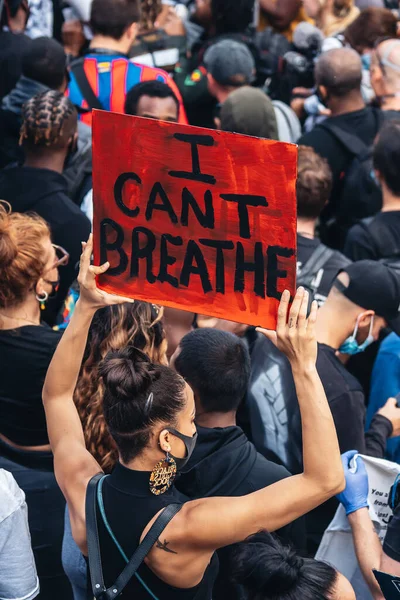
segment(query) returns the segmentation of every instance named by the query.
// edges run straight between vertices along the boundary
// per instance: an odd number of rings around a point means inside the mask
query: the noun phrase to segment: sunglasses
[[[56,259],[52,269],[67,265],[69,261],[69,253],[63,248],[62,247],[55,244],[52,244],[56,254]]]

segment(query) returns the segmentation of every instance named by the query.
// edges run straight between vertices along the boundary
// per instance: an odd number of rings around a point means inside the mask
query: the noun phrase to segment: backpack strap
[[[95,94],[89,82],[84,69],[84,58],[74,61],[70,66],[70,70],[73,74],[76,80],[78,86],[83,97],[86,101],[89,107],[89,110],[96,109],[105,110],[102,104]]]
[[[330,118],[325,120],[317,126],[327,131],[349,151],[354,156],[363,156],[367,157],[371,152],[371,148],[362,141],[358,136],[347,131],[330,122]],[[377,134],[384,120],[383,111],[376,109],[372,109],[375,123],[375,134]]]
[[[87,540],[89,559],[89,565],[92,590],[95,598],[101,598],[105,600],[112,600],[120,594],[134,575],[152,548],[163,531],[176,514],[181,510],[183,504],[170,504],[161,512],[136,550],[126,566],[113,585],[107,589],[104,583],[104,579],[102,569],[99,539],[97,521],[97,489],[100,481],[106,476],[102,473],[94,476],[90,481],[87,488],[86,501],[86,518]]]
[[[315,276],[324,266],[333,255],[334,251],[321,243],[314,251],[308,260],[304,265],[297,279],[298,284],[306,285],[310,285]]]
[[[348,132],[337,126],[333,124],[333,126],[328,120],[318,124],[318,127],[323,129],[327,131],[338,141],[354,156],[360,156],[364,154],[368,154],[370,152],[370,148],[357,136]]]

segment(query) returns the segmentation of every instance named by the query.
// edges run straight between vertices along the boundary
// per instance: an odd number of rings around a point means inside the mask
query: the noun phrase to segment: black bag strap
[[[336,125],[331,123],[330,119],[328,119],[317,126],[320,127],[329,132],[336,139],[353,155],[359,157],[365,156],[366,157],[371,153],[371,149],[356,135],[346,131]],[[373,117],[374,115],[376,134],[377,134],[382,124],[384,117],[381,110],[373,109]]]
[[[86,525],[90,575],[93,594],[97,598],[101,598],[107,600],[112,600],[120,594],[134,575],[152,548],[163,531],[172,519],[182,509],[182,504],[171,504],[167,506],[157,518],[152,526],[136,550],[128,563],[113,585],[107,589],[104,582],[101,559],[97,520],[97,488],[100,480],[104,477],[104,473],[99,473],[92,478],[88,484],[86,496]]]
[[[303,266],[297,279],[297,284],[307,285],[311,285],[312,280],[319,271],[328,261],[333,255],[334,251],[321,243],[314,251],[308,260]]]
[[[70,66],[71,71],[75,77],[78,86],[82,94],[88,105],[90,110],[97,109],[104,110],[104,107],[100,101],[95,94],[87,78],[84,68],[84,58],[78,60],[73,62]]]
[[[370,150],[368,146],[357,136],[348,132],[337,126],[333,124],[327,122],[323,122],[317,125],[327,131],[347,149],[352,155],[356,156],[367,155]]]

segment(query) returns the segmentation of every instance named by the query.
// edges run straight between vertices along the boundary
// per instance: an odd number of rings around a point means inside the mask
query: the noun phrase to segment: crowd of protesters
[[[386,491],[393,511],[382,547],[368,512],[369,475],[360,454],[400,463],[400,157],[400,5],[393,0],[0,0],[0,599],[85,600],[99,598],[213,600],[355,600],[353,586],[337,569],[314,558],[325,532],[341,503],[348,517],[359,567],[374,600],[386,597],[373,573],[376,569],[400,580],[400,486]],[[298,144],[297,211],[297,294],[282,293],[275,332],[198,314],[111,295],[97,288],[96,277],[110,266],[91,264],[93,207],[91,126],[93,108]]]

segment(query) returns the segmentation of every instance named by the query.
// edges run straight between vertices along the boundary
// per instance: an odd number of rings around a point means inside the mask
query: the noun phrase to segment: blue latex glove
[[[346,482],[346,487],[344,491],[337,495],[337,499],[341,502],[345,509],[347,515],[367,506],[368,509],[368,493],[369,489],[367,472],[364,464],[361,458],[357,457],[355,464],[355,470],[351,467],[350,462],[357,453],[357,451],[353,450],[345,453],[341,456]]]

